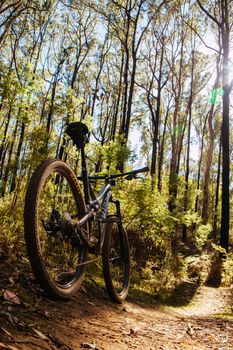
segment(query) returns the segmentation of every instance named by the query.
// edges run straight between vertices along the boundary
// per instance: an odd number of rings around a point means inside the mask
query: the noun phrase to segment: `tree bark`
[[[230,94],[228,68],[229,66],[229,28],[228,5],[228,0],[221,0],[222,21],[221,30],[222,37],[223,55],[223,88],[224,92],[223,97],[223,115],[221,135],[222,143],[222,211],[221,224],[220,243],[221,247],[222,247],[228,251],[229,239],[229,230],[230,208],[229,194],[230,180],[230,168],[229,145],[229,103],[230,101],[229,96]]]

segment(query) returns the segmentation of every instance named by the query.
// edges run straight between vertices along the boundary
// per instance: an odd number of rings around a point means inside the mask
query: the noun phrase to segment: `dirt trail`
[[[233,290],[226,288],[202,287],[199,291],[195,297],[193,301],[189,306],[181,308],[178,311],[184,316],[193,316],[206,317],[216,315],[224,312],[229,303],[232,298]]]
[[[138,349],[142,350],[199,349],[217,349],[226,350],[233,349],[233,320],[214,317],[214,314],[222,312],[232,296],[232,290],[210,288],[205,287],[201,289],[190,306],[184,307],[158,306],[152,301],[148,305],[130,300],[121,305],[115,305],[110,302],[106,293],[98,286],[86,284],[79,293],[67,302],[54,302],[41,296],[41,293],[37,293],[38,297],[36,301],[25,302],[20,305],[14,305],[4,300],[0,302],[0,349],[21,350],[35,350],[39,349],[52,350],[69,350],[84,349],[115,350]]]

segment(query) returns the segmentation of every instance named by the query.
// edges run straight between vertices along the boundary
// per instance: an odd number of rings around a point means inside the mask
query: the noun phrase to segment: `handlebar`
[[[138,169],[123,173],[115,174],[104,175],[96,176],[88,176],[89,180],[100,180],[113,179],[115,178],[127,176],[129,180],[133,178],[136,174],[144,172],[148,172],[149,171],[149,167],[144,167],[139,169]],[[80,176],[76,177],[80,180],[82,180],[82,177]]]
[[[136,174],[144,172],[148,172],[149,170],[149,168],[148,167],[144,167],[144,168],[137,169],[135,170],[131,170],[133,171],[117,174],[110,174],[109,177],[113,179],[113,178],[122,177],[128,175],[128,176],[132,175],[136,175]]]

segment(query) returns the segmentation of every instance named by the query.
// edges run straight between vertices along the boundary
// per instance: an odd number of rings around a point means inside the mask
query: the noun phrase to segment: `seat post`
[[[84,188],[84,192],[85,202],[87,204],[89,204],[90,200],[89,184],[88,177],[87,169],[86,164],[86,159],[84,150],[84,146],[82,146],[81,149],[81,153],[82,171],[82,176]]]

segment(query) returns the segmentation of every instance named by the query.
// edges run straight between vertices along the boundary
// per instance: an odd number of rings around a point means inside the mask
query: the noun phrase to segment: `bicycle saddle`
[[[81,148],[85,146],[85,144],[89,142],[90,133],[89,132],[88,127],[84,124],[80,122],[71,122],[73,123],[69,123],[66,130],[66,134],[71,137],[71,138],[77,147],[77,148]]]

